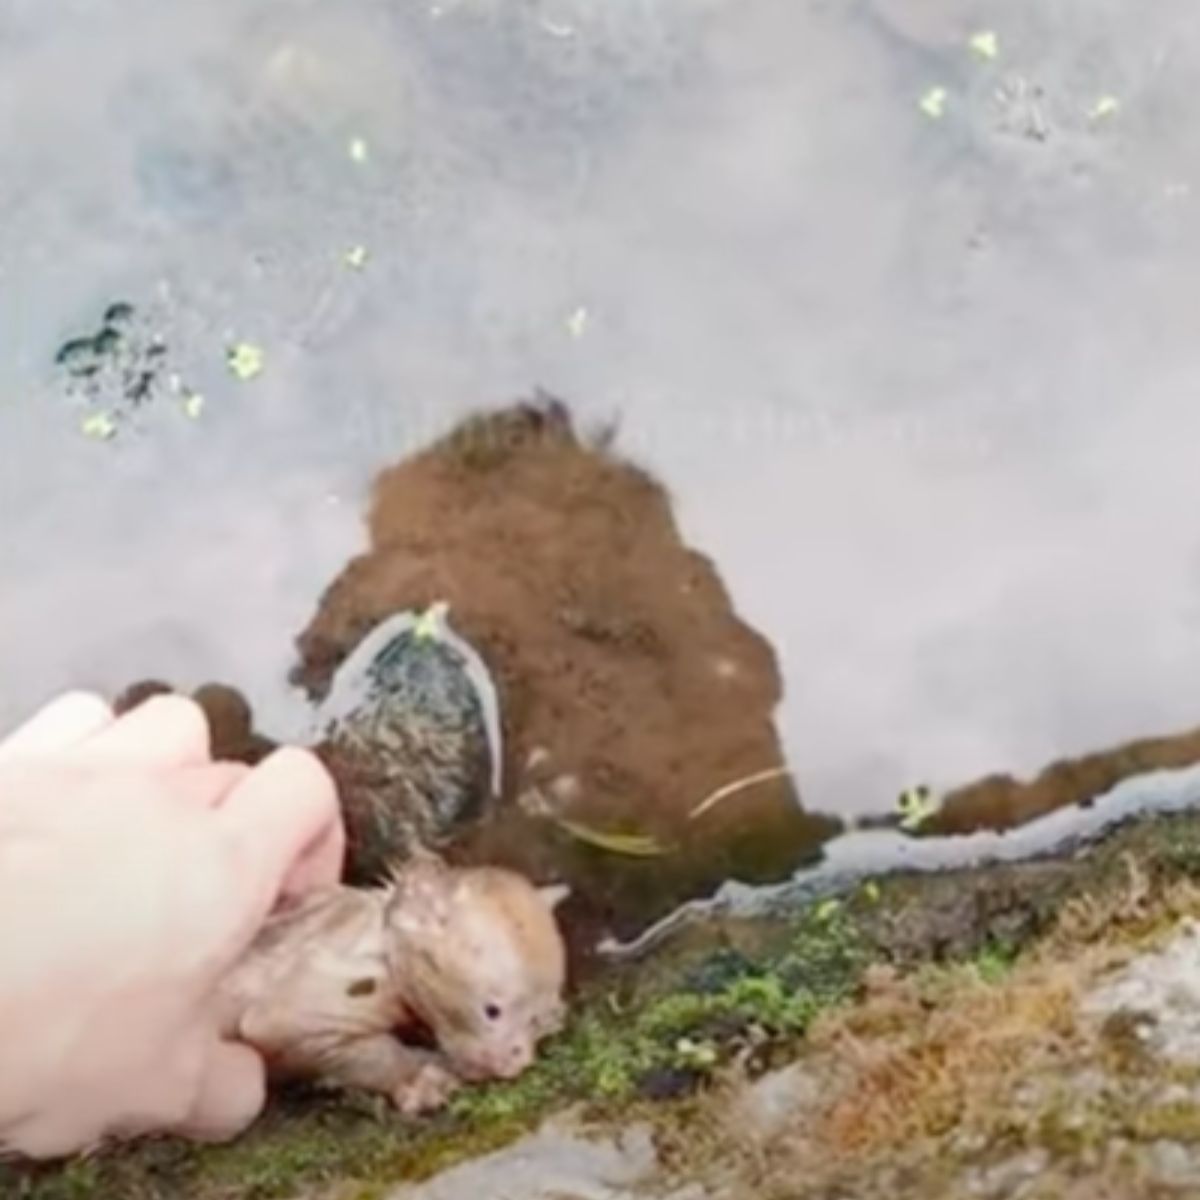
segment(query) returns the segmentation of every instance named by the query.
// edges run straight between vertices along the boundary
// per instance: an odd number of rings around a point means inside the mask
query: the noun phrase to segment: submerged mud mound
[[[1150,772],[1185,768],[1200,762],[1200,728],[1173,735],[1138,739],[1104,750],[1051,763],[1030,780],[1019,780],[1009,774],[995,773],[951,791],[944,798],[941,810],[922,825],[923,834],[965,834],[987,829],[1008,830],[1062,808],[1088,805],[1123,781]]]
[[[314,619],[298,640],[302,661],[295,678],[315,700],[323,696],[338,665],[373,625],[393,612],[448,601],[453,626],[477,648],[494,674],[501,702],[505,754],[503,800],[450,851],[458,860],[499,862],[541,877],[564,877],[575,886],[577,918],[589,913],[608,928],[624,932],[731,877],[757,882],[783,878],[837,825],[805,816],[785,775],[745,787],[693,820],[692,813],[705,798],[734,781],[782,767],[782,755],[772,718],[782,690],[775,659],[767,642],[737,617],[712,562],[682,543],[665,489],[607,449],[606,439],[582,440],[561,404],[541,401],[470,419],[424,452],[383,473],[376,483],[369,515],[371,550],[351,562],[324,595]],[[321,750],[353,805],[355,772],[327,747]]]

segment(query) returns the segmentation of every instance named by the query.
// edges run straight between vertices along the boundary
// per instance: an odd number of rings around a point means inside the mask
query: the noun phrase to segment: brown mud
[[[383,473],[376,482],[369,513],[370,550],[348,564],[326,592],[310,625],[298,639],[302,662],[294,677],[316,701],[337,666],[373,624],[394,612],[448,600],[454,627],[474,644],[494,674],[501,705],[505,751],[505,788],[500,804],[449,852],[455,860],[501,862],[541,879],[564,878],[575,888],[574,923],[626,933],[731,877],[755,883],[783,879],[838,827],[835,821],[805,815],[786,776],[748,787],[695,820],[691,814],[704,799],[729,783],[784,765],[773,719],[782,684],[770,644],[738,618],[713,563],[682,543],[667,492],[646,473],[612,453],[609,435],[582,438],[562,405],[541,399],[469,420],[423,452]],[[660,853],[632,855],[599,848],[566,831],[562,821],[594,831],[649,838]],[[353,774],[326,751],[349,807],[355,803]]]
[[[923,834],[964,834],[984,829],[999,830],[1010,829],[1061,808],[1077,805],[1084,807],[1126,779],[1154,771],[1180,769],[1200,762],[1200,727],[1172,735],[1133,740],[1110,749],[1054,762],[1026,782],[1007,774],[995,773],[946,794],[941,809],[922,825]]]

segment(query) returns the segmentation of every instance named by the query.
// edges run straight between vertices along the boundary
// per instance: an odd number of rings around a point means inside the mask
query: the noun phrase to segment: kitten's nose
[[[532,1064],[534,1055],[532,1047],[525,1043],[514,1043],[501,1054],[500,1073],[502,1078],[511,1079],[515,1078],[524,1072]]]

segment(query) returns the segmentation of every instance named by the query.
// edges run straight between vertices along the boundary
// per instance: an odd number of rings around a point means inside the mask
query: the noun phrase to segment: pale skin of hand
[[[99,697],[76,692],[57,699],[0,744],[0,1150],[46,1159],[92,1149],[106,1139],[162,1132],[220,1141],[244,1131],[265,1103],[265,1063],[251,1047],[224,1039],[215,997],[218,983],[280,903],[340,881],[345,840],[333,781],[307,750],[281,749],[255,768],[212,761],[207,721],[197,704],[180,696],[155,697],[119,719]]]

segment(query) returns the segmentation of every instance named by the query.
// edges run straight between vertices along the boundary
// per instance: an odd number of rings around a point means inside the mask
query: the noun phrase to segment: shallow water
[[[674,489],[687,536],[717,559],[744,614],[776,643],[789,689],[780,722],[810,806],[839,812],[882,806],[914,779],[950,784],[997,767],[1026,771],[1055,756],[1195,723],[1200,644],[1200,537],[1191,505],[1200,372],[1190,308],[1200,257],[1194,81],[1200,62],[1200,21],[1185,0],[991,4],[953,0],[424,0],[261,0],[0,0],[0,664],[0,726],[66,685],[118,688],[149,675],[187,686],[215,678],[243,687],[269,734],[300,733],[306,709],[286,683],[294,636],[345,559],[364,544],[358,517],[371,475],[472,409],[544,385],[596,420],[619,415],[622,442]],[[206,397],[196,421],[166,386],[110,441],[88,440],[52,360],[116,298],[149,312],[169,347],[170,371]],[[263,374],[240,383],[224,367],[226,346],[242,339],[263,347]],[[964,41],[983,27],[998,31],[999,59],[975,60]],[[944,117],[931,121],[916,102],[934,84],[948,89]],[[1094,120],[1087,113],[1110,93],[1120,109]],[[343,260],[359,244],[369,257],[360,271]]]
[[[775,916],[792,912],[819,899],[844,897],[864,882],[891,872],[926,874],[1075,854],[1139,815],[1167,816],[1196,809],[1200,802],[1200,767],[1173,771],[1154,771],[1126,780],[1083,807],[1059,809],[1004,832],[987,829],[954,838],[910,838],[895,830],[853,830],[834,837],[822,845],[818,863],[799,866],[791,877],[776,884],[748,884],[732,878],[713,894],[690,899],[659,919],[645,922],[635,936],[625,939],[609,934],[601,938],[596,948],[609,961],[641,957],[687,926],[728,917],[738,920]]]

